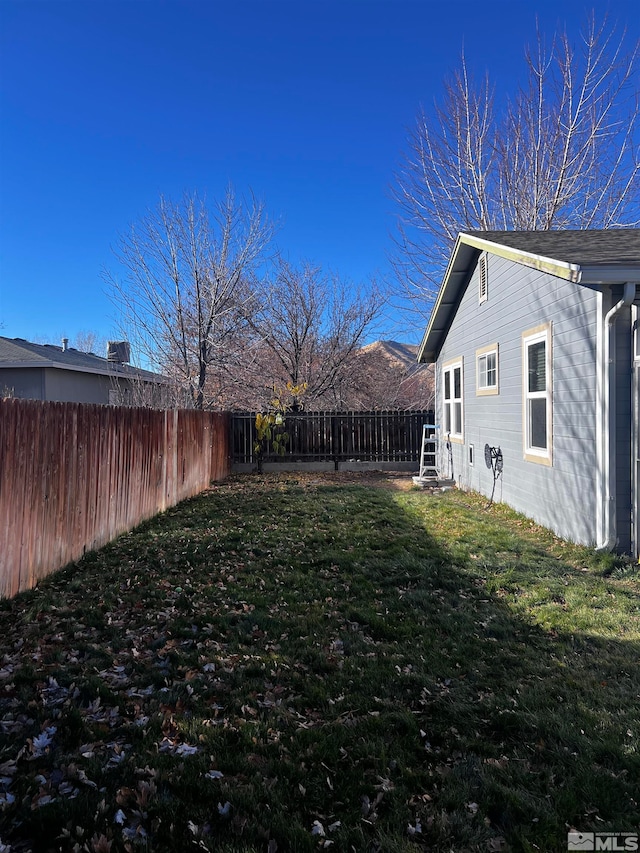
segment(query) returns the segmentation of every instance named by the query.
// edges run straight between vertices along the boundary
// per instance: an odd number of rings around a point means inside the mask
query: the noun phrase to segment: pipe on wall
[[[617,543],[615,445],[616,437],[615,372],[616,318],[622,309],[631,305],[635,301],[636,286],[635,282],[626,282],[624,286],[623,297],[607,311],[603,319],[601,356],[598,367],[601,393],[599,441],[597,443],[597,469],[600,473],[600,495],[601,507],[597,546],[598,551],[611,551]]]

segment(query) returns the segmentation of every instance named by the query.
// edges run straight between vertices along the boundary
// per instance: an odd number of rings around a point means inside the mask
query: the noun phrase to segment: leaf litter
[[[560,774],[580,813],[606,822],[607,807],[581,801],[577,752],[565,733],[568,718],[556,709],[591,682],[606,683],[619,671],[618,691],[597,720],[584,713],[577,728],[597,739],[596,731],[639,731],[627,700],[637,684],[637,664],[620,653],[610,660],[574,641],[565,644],[504,609],[513,599],[510,581],[486,579],[493,563],[485,541],[487,515],[478,513],[479,535],[469,533],[475,511],[455,496],[438,502],[410,493],[400,495],[317,477],[236,479],[146,525],[7,604],[0,613],[3,640],[0,644],[0,837],[3,843],[48,850],[50,830],[38,834],[29,814],[50,815],[40,827],[57,826],[59,850],[173,850],[192,844],[214,851],[219,834],[261,850],[374,847],[391,833],[402,843],[435,850],[517,850],[520,831],[545,848],[564,828],[544,797]],[[638,810],[631,749],[620,753],[615,782],[624,815]],[[615,589],[626,607],[636,587],[626,574]],[[568,686],[562,660],[570,661],[576,687]],[[584,554],[577,569],[584,583],[601,583],[584,572]],[[548,770],[550,751],[560,755],[554,777]],[[509,521],[497,517],[498,537]],[[526,537],[517,546],[521,555],[529,548]],[[608,766],[591,766],[613,778]],[[548,691],[557,698],[549,711]]]

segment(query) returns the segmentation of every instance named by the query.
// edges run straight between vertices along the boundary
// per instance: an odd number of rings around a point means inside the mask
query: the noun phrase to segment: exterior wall
[[[140,406],[151,405],[156,408],[172,408],[173,400],[169,399],[164,386],[144,382],[134,385],[127,379],[85,372],[52,368],[1,368],[0,373],[0,397],[5,396],[21,399],[32,399],[56,402],[90,403],[97,404],[136,405]]]
[[[490,254],[488,266],[488,300],[480,305],[478,270],[473,273],[438,358],[437,373],[437,422],[443,424],[442,365],[456,357],[463,356],[464,432],[462,444],[451,442],[450,451],[446,447],[446,435],[441,435],[441,475],[451,473],[461,488],[470,488],[490,496],[494,480],[484,461],[484,445],[501,448],[503,459],[503,473],[496,486],[495,497],[567,539],[588,544],[596,542],[595,452],[596,442],[596,341],[598,293]],[[552,327],[552,465],[541,464],[524,459],[523,418],[523,374],[522,333],[551,321]],[[498,395],[476,395],[476,351],[490,344],[498,344]],[[469,462],[469,444],[474,445],[474,465]]]
[[[60,370],[48,368],[45,371],[45,400],[63,402],[78,402],[102,404],[109,404],[109,389],[113,386],[110,377],[97,374],[85,373],[68,370]]]
[[[13,397],[20,399],[44,399],[44,371],[40,369],[4,368],[0,370],[0,397],[4,396]]]

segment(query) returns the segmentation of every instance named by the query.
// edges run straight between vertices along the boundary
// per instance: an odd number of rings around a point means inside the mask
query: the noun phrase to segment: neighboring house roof
[[[20,338],[12,339],[0,336],[0,368],[50,368],[102,375],[141,379],[151,382],[161,383],[167,381],[161,374],[110,361],[93,353],[85,353],[73,348],[65,348],[50,344],[35,344]]]
[[[601,285],[638,280],[640,269],[640,229],[611,229],[607,230],[531,231],[475,231],[461,232],[458,236],[424,337],[418,352],[418,361],[427,362],[435,361],[480,252],[486,251],[521,264],[579,284]]]

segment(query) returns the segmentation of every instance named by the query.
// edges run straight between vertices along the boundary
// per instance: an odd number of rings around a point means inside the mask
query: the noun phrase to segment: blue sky
[[[230,181],[240,194],[252,190],[281,224],[277,242],[292,260],[310,259],[357,282],[388,274],[395,212],[389,191],[419,105],[427,107],[441,94],[443,78],[457,66],[462,48],[476,76],[489,70],[499,90],[510,89],[523,68],[523,45],[534,40],[536,14],[545,33],[563,23],[576,36],[589,8],[624,23],[636,38],[640,35],[640,16],[631,0],[591,3],[580,0],[499,0],[443,2],[432,0],[213,0],[198,2],[153,0],[0,0],[0,335],[52,341],[87,330],[113,337],[117,318],[100,271],[117,268],[111,249],[119,235],[164,195],[175,199],[194,189],[212,199],[220,197]],[[381,335],[417,343],[423,329],[396,326],[391,314]]]

